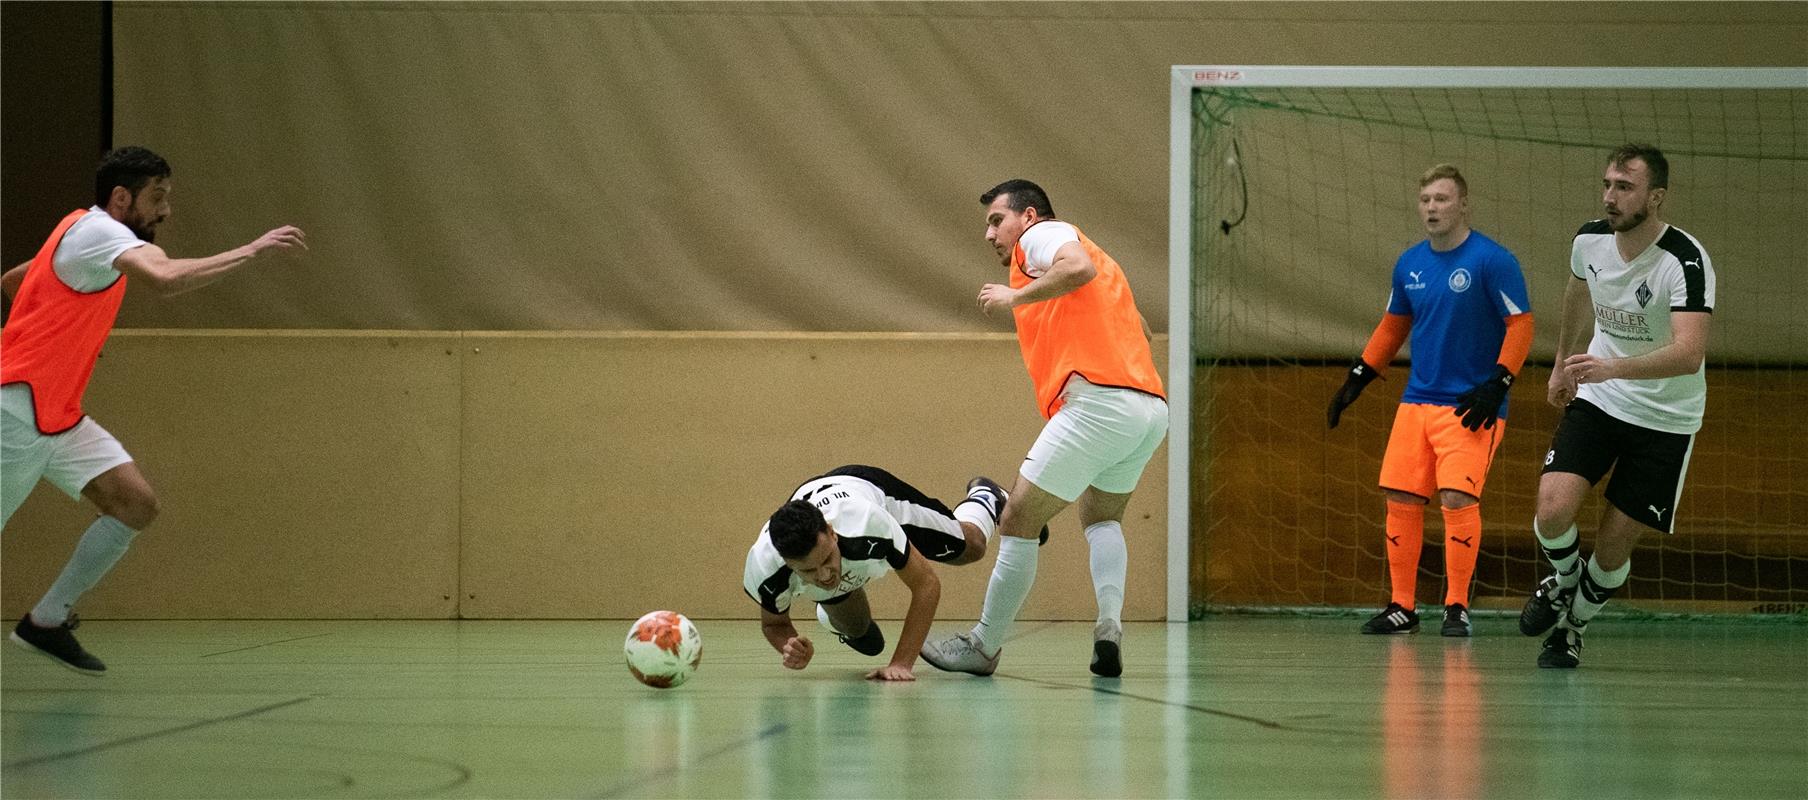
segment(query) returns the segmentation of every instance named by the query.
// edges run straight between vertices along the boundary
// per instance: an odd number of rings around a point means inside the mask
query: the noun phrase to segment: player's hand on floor
[[[871,680],[892,681],[914,681],[915,677],[911,666],[888,665],[867,673],[866,678]]]
[[[802,670],[807,666],[813,656],[813,645],[808,638],[798,636],[787,640],[782,650],[783,664],[787,669]]]

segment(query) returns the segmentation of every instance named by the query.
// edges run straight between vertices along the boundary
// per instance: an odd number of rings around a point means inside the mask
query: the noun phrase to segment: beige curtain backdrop
[[[258,274],[167,301],[134,294],[120,321],[126,327],[507,330],[1007,331],[1010,322],[975,314],[972,297],[1000,272],[984,244],[978,193],[1005,177],[1032,177],[1049,189],[1056,208],[1124,263],[1151,325],[1166,330],[1168,66],[1178,63],[1758,66],[1808,62],[1808,7],[1792,4],[1036,3],[119,3],[114,6],[115,143],[145,143],[174,161],[175,214],[162,235],[173,252],[199,254],[237,245],[280,223],[304,226],[312,248],[305,259],[258,264]],[[1374,322],[1375,302],[1332,312],[1333,336],[1357,342]]]

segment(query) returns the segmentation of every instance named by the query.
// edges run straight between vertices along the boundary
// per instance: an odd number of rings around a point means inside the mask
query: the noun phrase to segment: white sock
[[[995,654],[1009,637],[1010,630],[1034,582],[1040,549],[1037,540],[1006,536],[999,541],[997,557],[982,608],[980,621],[972,633],[979,641],[982,651],[990,655]]]
[[[1533,523],[1534,532],[1542,552],[1557,572],[1560,587],[1564,589],[1573,589],[1580,580],[1580,572],[1579,545],[1577,527],[1573,524],[1555,537],[1547,538],[1535,519]]]
[[[1127,547],[1120,523],[1116,521],[1104,521],[1086,527],[1085,534],[1090,547],[1090,565],[1098,606],[1098,621],[1121,622],[1127,567]]]
[[[30,612],[34,624],[45,627],[54,627],[67,621],[70,611],[81,595],[96,585],[126,551],[137,532],[113,516],[101,516],[83,534],[70,560],[44,597]]]
[[[1580,579],[1580,587],[1569,612],[1572,628],[1581,629],[1594,617],[1628,578],[1631,566],[1630,559],[1620,567],[1610,572],[1602,569],[1592,554]]]
[[[985,541],[989,544],[995,536],[996,523],[985,504],[977,500],[966,500],[957,505],[953,511],[953,517],[958,521],[970,523],[978,527],[982,534]]]

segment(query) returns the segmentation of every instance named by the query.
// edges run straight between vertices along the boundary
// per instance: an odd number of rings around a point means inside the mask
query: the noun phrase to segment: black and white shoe
[[[1537,660],[1537,665],[1541,668],[1572,669],[1579,666],[1582,643],[1582,631],[1572,628],[1567,623],[1557,626],[1545,640]]]
[[[1572,603],[1576,592],[1576,588],[1565,589],[1561,587],[1558,576],[1553,573],[1542,580],[1522,609],[1519,625],[1520,632],[1527,636],[1543,635],[1559,622]]]
[[[964,502],[979,502],[990,514],[995,525],[1001,524],[1004,511],[1008,498],[1008,493],[998,483],[984,476],[979,476],[970,480],[967,485],[967,498]],[[1039,534],[1039,546],[1046,544],[1049,537],[1049,530],[1045,524]]]
[[[1121,641],[1122,637],[1122,624],[1115,620],[1101,620],[1095,625],[1093,658],[1089,668],[1092,673],[1101,677],[1114,678],[1119,677],[1122,672]]]
[[[837,631],[834,634],[840,642],[845,644],[860,654],[868,656],[875,656],[881,654],[885,648],[885,637],[879,625],[875,622],[870,624],[866,632],[858,637],[851,637]]]
[[[72,614],[63,624],[51,627],[41,627],[33,623],[29,613],[22,618],[9,637],[14,642],[25,648],[41,653],[62,665],[80,673],[95,676],[105,675],[106,665],[82,647],[71,632],[80,625],[78,618]]]
[[[966,501],[979,503],[990,515],[995,525],[1001,522],[1008,495],[1001,485],[983,475],[971,479],[966,486]]]
[[[1468,610],[1462,603],[1447,605],[1444,610],[1443,620],[1441,628],[1441,635],[1447,637],[1468,637],[1472,635],[1472,627]]]
[[[1413,610],[1407,609],[1399,604],[1390,602],[1388,606],[1364,624],[1361,629],[1363,634],[1410,634],[1417,633],[1419,629],[1419,617]]]

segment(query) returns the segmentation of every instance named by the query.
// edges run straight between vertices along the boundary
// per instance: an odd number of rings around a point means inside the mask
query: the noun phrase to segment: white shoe
[[[921,651],[921,657],[931,665],[940,670],[952,672],[964,672],[980,676],[989,676],[995,672],[1002,649],[988,657],[983,653],[976,639],[968,632],[937,641],[926,643]]]

